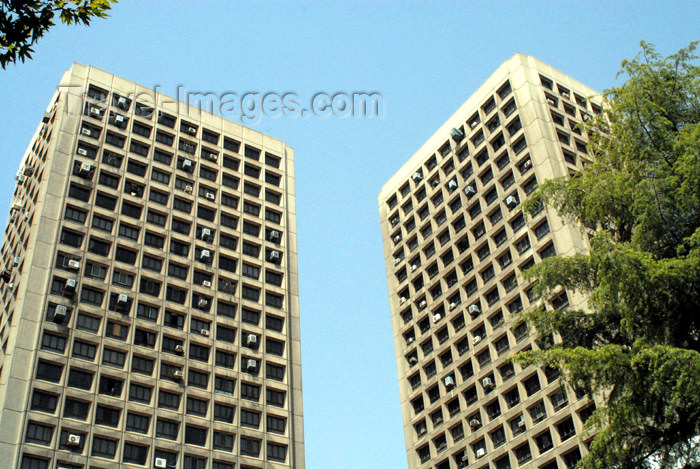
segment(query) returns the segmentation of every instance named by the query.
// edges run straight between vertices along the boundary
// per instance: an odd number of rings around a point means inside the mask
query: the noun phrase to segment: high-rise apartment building
[[[517,352],[538,347],[533,333],[512,315],[530,306],[530,286],[519,275],[529,267],[552,254],[569,254],[586,250],[587,244],[578,227],[566,222],[546,208],[530,218],[518,206],[544,179],[567,175],[587,164],[586,134],[576,125],[601,111],[598,93],[532,57],[517,54],[498,69],[382,188],[379,201],[408,464],[409,468],[449,469],[454,468],[502,469],[522,467],[548,469],[571,467],[587,452],[578,436],[594,405],[560,382],[554,370],[524,367],[506,360]],[[562,290],[546,301],[547,308],[581,306],[586,299]]]
[[[2,250],[0,394],[0,459],[5,467],[28,469],[158,468],[205,469],[304,468],[293,151],[284,143],[92,67],[75,64],[64,76],[21,162]]]

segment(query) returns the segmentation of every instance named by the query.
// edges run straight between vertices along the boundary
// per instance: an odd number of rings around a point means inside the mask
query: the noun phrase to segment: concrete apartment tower
[[[5,467],[28,469],[158,468],[205,469],[304,468],[293,150],[280,141],[182,103],[98,69],[75,64],[65,73],[21,162],[2,250],[0,396],[0,459]]]
[[[508,363],[507,359],[520,351],[538,347],[532,332],[512,316],[530,305],[529,285],[520,276],[521,272],[549,255],[578,253],[588,247],[577,226],[567,223],[547,208],[530,218],[517,207],[541,181],[574,172],[587,162],[586,136],[576,125],[600,111],[600,94],[532,57],[517,54],[499,68],[381,189],[379,202],[408,464],[409,468],[449,469],[453,468],[502,469],[522,467],[548,469],[573,467],[587,449],[577,438],[593,406],[560,381],[554,371]],[[586,299],[562,290],[547,301],[547,308],[579,307]]]

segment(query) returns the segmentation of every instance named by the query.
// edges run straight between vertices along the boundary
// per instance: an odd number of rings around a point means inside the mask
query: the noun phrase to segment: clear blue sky
[[[108,20],[95,21],[91,27],[56,28],[38,43],[34,60],[0,71],[0,162],[6,170],[0,174],[0,217],[7,217],[14,184],[14,172],[63,72],[75,61],[96,66],[146,86],[160,85],[164,93],[173,95],[179,84],[190,90],[219,92],[295,92],[305,98],[317,92],[378,91],[384,96],[385,112],[383,118],[264,118],[251,127],[283,140],[295,148],[298,221],[306,456],[308,469],[398,469],[406,466],[394,353],[376,197],[382,185],[501,63],[517,52],[532,55],[600,91],[613,85],[621,61],[638,53],[640,40],[652,41],[665,56],[700,38],[700,4],[696,1],[607,1],[369,2],[302,2],[146,1],[121,0]]]

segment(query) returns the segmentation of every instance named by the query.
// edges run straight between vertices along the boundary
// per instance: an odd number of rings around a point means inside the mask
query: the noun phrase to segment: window
[[[54,364],[40,359],[37,366],[36,379],[56,383],[60,381],[62,374],[63,369],[63,365]]]
[[[167,218],[167,215],[156,212],[149,209],[147,213],[146,221],[157,226],[165,227]],[[140,213],[139,216],[140,218]]]
[[[69,418],[81,420],[85,420],[87,418],[90,406],[90,403],[76,400],[75,399],[67,398],[64,405],[64,417]]]
[[[124,446],[123,462],[128,463],[140,465],[145,465],[147,460],[148,453],[149,447],[147,446],[138,445],[131,443],[125,443]],[[145,433],[148,431],[138,431],[141,433]],[[139,430],[129,430],[131,431],[137,431]],[[127,426],[127,431],[129,429]]]
[[[52,439],[53,433],[54,428],[50,426],[37,423],[33,422],[29,422],[26,433],[25,442],[38,444],[41,445],[46,446],[50,445]]]
[[[25,454],[22,457],[22,461],[20,469],[48,469],[49,465],[49,460],[42,459]]]
[[[95,425],[103,425],[111,427],[117,427],[119,423],[120,413],[120,409],[111,408],[103,406],[98,405],[96,409],[95,418]]]
[[[87,216],[87,212],[78,209],[67,205],[64,215],[64,219],[74,221],[83,225]]]
[[[95,199],[95,205],[99,207],[104,208],[108,210],[114,210],[116,203],[116,198],[98,192]]]
[[[48,350],[55,351],[62,354],[65,350],[66,344],[66,338],[48,332],[44,332],[42,339],[42,343],[41,348],[44,350]]]
[[[150,416],[144,415],[136,414],[129,412],[127,415],[126,426],[126,430],[129,431],[146,434],[148,430],[150,422]]]
[[[82,244],[83,239],[83,235],[65,229],[61,231],[60,243],[73,247],[79,248]]]
[[[72,357],[80,358],[91,361],[95,358],[97,346],[96,345],[77,340],[74,340],[73,348]]]
[[[260,386],[255,385],[246,383],[241,383],[241,388],[240,390],[242,399],[250,400],[251,401],[258,402],[260,397]]]
[[[241,409],[240,414],[240,422],[241,426],[253,428],[259,428],[260,424],[260,412],[249,411],[247,410]]]
[[[187,397],[186,406],[186,413],[188,414],[202,416],[206,416],[207,412],[208,405],[208,401],[194,398],[192,397]]]
[[[142,403],[146,404],[150,404],[153,389],[147,386],[140,385],[135,383],[131,383],[129,390],[129,401]]]
[[[259,457],[260,451],[261,441],[257,439],[245,437],[241,437],[240,442],[240,453],[246,456]]]
[[[208,388],[209,375],[208,373],[196,371],[189,368],[188,375],[188,385],[191,386],[204,389]]]
[[[57,406],[58,400],[58,395],[38,390],[34,390],[31,401],[31,410],[43,411],[46,412],[51,413],[55,412]]]
[[[267,445],[267,457],[269,461],[285,462],[286,458],[287,446],[285,445],[281,445],[268,442]]]
[[[107,365],[111,365],[117,367],[122,368],[124,364],[125,360],[125,353],[117,350],[105,348],[103,352],[102,363]]]
[[[160,249],[162,249],[164,245],[164,237],[150,232],[146,232],[144,240],[144,244],[147,246],[154,247]]]
[[[284,407],[285,399],[286,394],[285,391],[280,391],[272,389],[268,387],[266,390],[266,404],[280,407]]]
[[[158,417],[156,425],[156,437],[168,439],[172,440],[176,440],[179,432],[179,422],[167,420]]]
[[[91,455],[97,457],[101,457],[111,459],[113,459],[116,453],[117,441],[97,436],[93,437],[92,451]]]
[[[231,452],[233,449],[233,447],[235,436],[231,434],[215,431],[213,439],[213,446],[215,450],[219,450]]]

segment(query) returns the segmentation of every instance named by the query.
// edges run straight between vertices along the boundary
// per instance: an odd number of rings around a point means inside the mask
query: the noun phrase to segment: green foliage
[[[594,434],[589,453],[579,465],[586,468],[696,467],[700,462],[700,71],[696,64],[695,43],[664,59],[657,54],[651,44],[641,43],[642,52],[634,59],[623,61],[621,75],[626,76],[626,83],[607,92],[605,112],[583,125],[590,138],[589,151],[595,160],[574,177],[547,181],[522,204],[529,212],[543,203],[555,208],[562,216],[581,225],[591,244],[590,252],[566,258],[552,257],[526,271],[526,278],[536,282],[536,292],[545,297],[562,287],[588,295],[587,310],[552,311],[541,307],[522,313],[543,339],[554,335],[560,339],[551,348],[523,353],[516,358],[525,364],[542,364],[557,367],[574,388],[599,397],[603,401],[586,425],[586,432]]]
[[[57,14],[63,23],[68,25],[77,24],[89,25],[93,17],[103,18],[107,16],[107,11],[111,9],[111,3],[116,3],[116,0],[0,0],[0,65],[4,70],[9,63],[16,63],[19,58],[22,62],[31,58],[33,51],[32,47],[54,24],[54,18]]]

